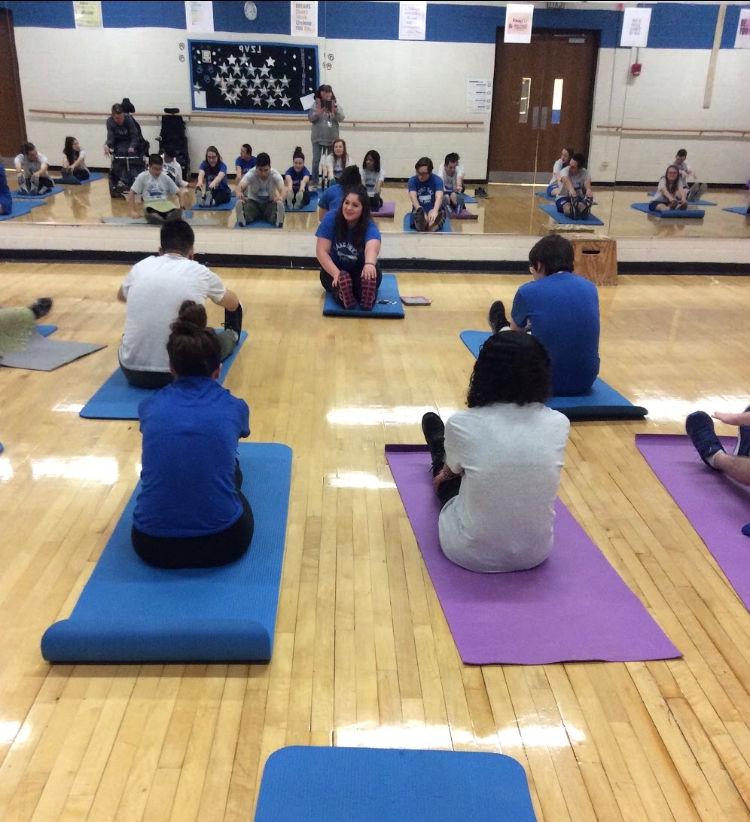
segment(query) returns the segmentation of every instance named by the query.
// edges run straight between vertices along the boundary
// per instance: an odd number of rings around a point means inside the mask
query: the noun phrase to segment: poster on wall
[[[740,14],[734,48],[750,48],[750,9],[741,9]]]
[[[399,40],[426,40],[426,26],[427,2],[399,2]]]
[[[314,37],[318,37],[318,2],[291,2],[291,36]]]
[[[74,16],[76,28],[89,27],[102,27],[102,17],[101,4],[100,0],[82,0],[79,2],[74,2]]]
[[[318,85],[318,63],[317,46],[294,46],[287,44],[201,41],[189,40],[193,110],[204,109],[208,111],[275,114],[301,114],[305,112],[303,99],[313,93]]]
[[[533,16],[534,6],[529,4],[516,4],[508,3],[506,10],[506,14],[504,36],[504,43],[530,43],[531,41]]]
[[[492,111],[492,80],[486,79],[467,79],[467,111],[473,113],[487,113]]]
[[[625,8],[623,15],[623,25],[621,37],[620,46],[625,47],[647,47],[651,13],[651,8]]]
[[[200,0],[195,0],[192,2],[185,2],[186,24],[186,28],[188,32],[193,32],[210,33],[214,32],[213,3]]]

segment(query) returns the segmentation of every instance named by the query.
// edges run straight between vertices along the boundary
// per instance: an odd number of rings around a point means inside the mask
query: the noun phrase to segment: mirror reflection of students
[[[430,232],[439,231],[445,223],[446,213],[442,207],[443,199],[443,183],[440,177],[433,173],[433,164],[430,158],[422,157],[415,165],[416,174],[408,180],[408,192],[412,207],[410,226],[418,232]]]

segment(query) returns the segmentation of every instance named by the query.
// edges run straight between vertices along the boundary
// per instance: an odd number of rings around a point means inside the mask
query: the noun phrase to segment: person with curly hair
[[[430,449],[434,487],[442,506],[439,516],[439,540],[447,559],[471,571],[491,573],[525,570],[539,565],[549,556],[553,545],[554,507],[570,425],[567,417],[543,404],[550,394],[551,361],[542,344],[532,336],[518,331],[492,335],[482,346],[472,374],[467,397],[468,409],[453,413],[444,425],[438,414],[429,411],[422,419],[423,434]]]
[[[143,442],[141,484],[134,511],[131,539],[135,551],[146,564],[162,568],[202,568],[220,566],[235,561],[247,551],[253,536],[254,522],[251,508],[241,489],[243,477],[236,457],[238,440],[250,435],[249,409],[244,400],[235,397],[217,382],[221,369],[222,347],[218,335],[208,326],[205,307],[192,300],[184,300],[172,325],[167,347],[169,366],[175,381],[140,402],[138,411]]]

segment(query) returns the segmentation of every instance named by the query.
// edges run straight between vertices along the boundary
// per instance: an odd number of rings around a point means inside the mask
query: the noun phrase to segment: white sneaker
[[[235,206],[235,212],[237,224],[241,227],[246,227],[246,220],[244,210],[244,204],[242,201],[238,201]]]
[[[286,193],[286,202],[287,206],[290,210],[294,210],[294,198],[295,194],[292,188]]]
[[[275,223],[277,227],[283,227],[285,218],[285,211],[283,202],[277,202],[276,207],[276,221]]]

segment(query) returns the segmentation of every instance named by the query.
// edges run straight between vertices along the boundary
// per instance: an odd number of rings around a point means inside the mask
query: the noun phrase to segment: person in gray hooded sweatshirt
[[[315,190],[318,184],[321,155],[330,153],[334,142],[339,138],[339,123],[346,119],[343,110],[338,104],[330,86],[325,84],[320,86],[315,93],[313,106],[308,110],[308,118],[311,123],[312,161],[311,171],[310,190]]]

